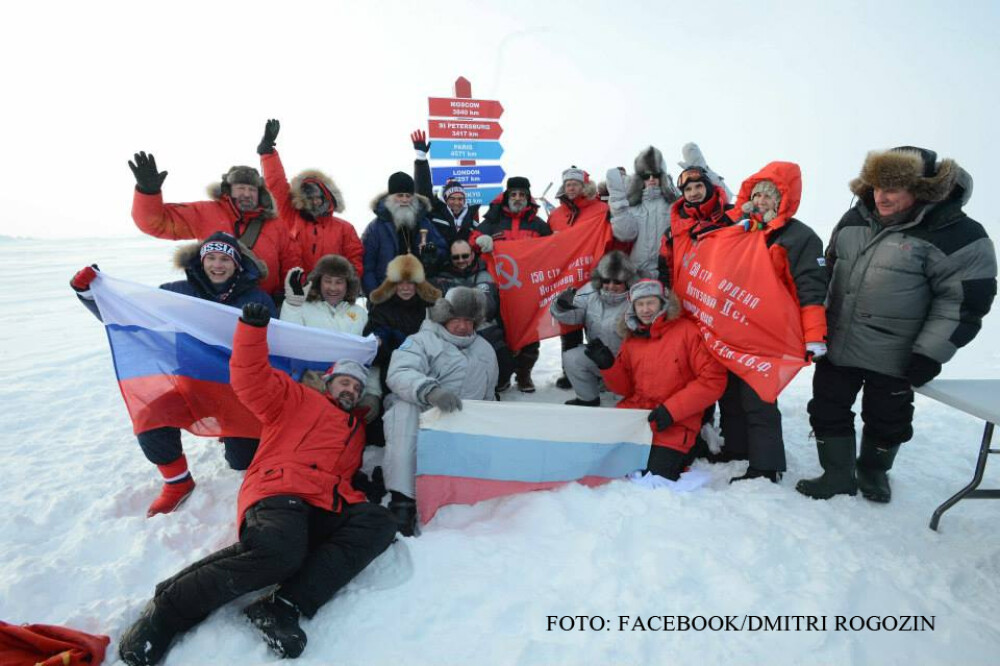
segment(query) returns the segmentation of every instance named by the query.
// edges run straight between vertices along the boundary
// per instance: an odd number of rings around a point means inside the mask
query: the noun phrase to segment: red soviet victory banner
[[[611,236],[611,227],[602,216],[548,237],[513,241],[495,241],[494,252],[484,255],[488,269],[498,285],[500,297],[500,311],[507,343],[512,350],[518,350],[533,342],[560,335],[559,324],[549,315],[550,302],[561,292],[570,287],[581,287],[589,281],[592,269],[603,254]]]
[[[707,233],[694,242],[685,234],[675,235],[675,255],[680,261],[675,290],[687,314],[698,323],[708,348],[724,366],[747,382],[764,401],[774,402],[782,390],[806,364],[800,312],[797,302],[775,273],[766,245],[766,235],[761,232],[748,232],[739,224]]]

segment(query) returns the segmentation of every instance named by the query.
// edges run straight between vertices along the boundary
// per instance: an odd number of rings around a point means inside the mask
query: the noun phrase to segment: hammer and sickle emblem
[[[518,279],[519,272],[516,261],[509,255],[495,255],[495,267],[499,281],[498,287],[502,290],[507,290],[516,287],[521,287],[522,283]]]

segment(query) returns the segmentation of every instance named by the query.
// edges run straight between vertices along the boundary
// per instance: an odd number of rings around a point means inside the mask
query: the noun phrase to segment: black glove
[[[251,326],[266,328],[271,317],[269,310],[266,305],[259,303],[248,303],[243,306],[242,311],[241,321]]]
[[[615,357],[612,351],[598,338],[594,338],[587,343],[584,351],[585,355],[593,361],[599,369],[606,370],[610,368],[614,365]]]
[[[560,293],[556,300],[556,305],[559,310],[566,311],[576,308],[573,304],[577,289],[571,287]]]
[[[303,277],[304,271],[298,267],[290,271],[288,277],[288,284],[294,295],[300,296],[304,295],[303,282]]]
[[[129,166],[132,171],[137,183],[137,189],[144,194],[155,194],[160,192],[162,184],[167,176],[167,172],[158,172],[154,156],[151,154],[147,155],[144,151],[134,154],[134,162],[129,160]]]
[[[423,262],[436,261],[437,257],[437,247],[434,243],[428,242],[419,250],[420,258]]]
[[[274,152],[275,144],[280,128],[280,124],[278,120],[274,119],[269,119],[266,123],[263,136],[257,148],[257,153],[260,155],[270,154]]]
[[[942,368],[941,364],[934,360],[921,354],[912,353],[906,375],[908,380],[913,387],[920,387],[930,381],[940,373]]]
[[[662,403],[653,409],[646,419],[651,423],[655,423],[656,431],[663,431],[673,424],[673,417]]]

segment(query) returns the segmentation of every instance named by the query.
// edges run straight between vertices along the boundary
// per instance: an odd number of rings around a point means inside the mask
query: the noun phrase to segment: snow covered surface
[[[304,625],[310,641],[298,664],[586,664],[741,663],[996,664],[1000,643],[995,621],[1000,609],[1000,505],[987,501],[964,501],[943,516],[940,534],[926,528],[933,509],[970,480],[983,423],[918,395],[915,438],[901,450],[892,474],[894,500],[883,507],[855,497],[813,502],[794,492],[794,481],[819,470],[805,412],[812,372],[805,371],[781,397],[789,471],[780,486],[761,481],[728,485],[744,464],[695,465],[705,484],[685,492],[645,489],[621,480],[596,489],[577,486],[443,509],[419,538],[401,540]],[[198,488],[179,512],[146,520],[145,510],[161,483],[135,442],[115,380],[104,330],[77,302],[66,282],[78,268],[95,261],[110,274],[154,285],[173,278],[169,242],[137,238],[60,241],[0,240],[0,406],[0,458],[4,463],[0,486],[0,620],[52,623],[110,635],[113,644],[105,663],[118,663],[115,645],[161,579],[234,540],[235,499],[241,475],[226,468],[219,443],[185,435],[185,447]],[[164,664],[253,664],[278,662],[238,614],[248,598],[228,605],[175,643]],[[622,614],[630,630],[637,616],[734,616],[736,625],[754,626],[749,616],[826,616],[826,631],[618,631]],[[981,336],[945,369],[948,377],[1000,377],[1000,359],[995,346],[1000,317],[991,316]],[[835,631],[836,616],[934,616],[933,632]],[[503,399],[560,402],[573,396],[552,386],[559,369],[558,341],[547,341],[535,376],[540,389],[533,397],[508,392]],[[549,616],[603,616],[608,627],[599,631],[547,631]],[[983,487],[1000,486],[1000,464],[991,464]]]

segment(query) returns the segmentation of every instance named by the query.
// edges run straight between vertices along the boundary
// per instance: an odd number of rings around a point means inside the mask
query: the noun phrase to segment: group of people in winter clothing
[[[425,409],[459,410],[464,400],[495,400],[512,386],[530,394],[539,343],[508,349],[500,307],[500,292],[483,258],[498,241],[538,239],[589,223],[609,226],[612,239],[583,288],[563,290],[551,302],[549,312],[562,327],[562,385],[576,394],[566,405],[600,408],[602,391],[616,395],[618,408],[648,409],[653,445],[645,473],[676,481],[697,455],[715,462],[747,460],[746,470],[732,481],[762,478],[778,483],[786,469],[780,411],[743,378],[727,370],[705,343],[703,324],[680,303],[693,278],[686,262],[693,247],[710,247],[726,228],[759,235],[781,296],[797,314],[803,352],[816,366],[809,410],[823,475],[797,483],[798,492],[821,499],[861,491],[867,499],[886,503],[891,496],[887,473],[901,445],[912,437],[913,392],[976,335],[997,291],[994,247],[981,226],[961,212],[972,191],[972,178],[952,160],[939,160],[932,151],[907,146],[870,153],[851,189],[859,201],[840,221],[826,250],[814,231],[794,217],[803,191],[800,170],[794,163],[772,162],[743,182],[735,198],[693,143],[685,146],[676,184],[659,150],[648,146],[635,158],[633,174],[617,166],[600,185],[576,165],[563,171],[557,205],[544,220],[527,178],[514,175],[481,217],[478,205],[468,205],[463,184],[450,180],[435,196],[427,156],[431,145],[420,130],[409,137],[416,153],[413,175],[396,171],[371,206],[374,218],[359,237],[350,223],[334,214],[344,211],[344,198],[330,177],[311,169],[288,180],[275,146],[281,125],[269,119],[257,149],[262,167],[234,166],[210,190],[212,200],[180,204],[163,203],[164,178],[151,154],[135,154],[133,216],[138,228],[161,239],[197,239],[174,259],[187,278],[161,288],[241,309],[229,370],[234,393],[262,424],[260,440],[223,438],[229,466],[247,472],[237,500],[238,542],[191,565],[160,584],[137,622],[123,635],[118,652],[127,664],[154,664],[164,655],[173,639],[225,604],[253,590],[275,586],[243,612],[279,656],[298,657],[307,643],[299,618],[310,617],[400,534],[416,533],[415,468],[419,416]],[[378,338],[378,350],[370,368],[342,358],[322,374],[307,371],[299,382],[268,364],[267,327],[275,316],[286,322]],[[195,487],[175,426],[138,433],[140,448],[163,476],[164,487],[147,511],[150,516],[175,510]],[[70,282],[82,302],[99,317],[89,288],[99,271],[94,266],[82,268]],[[378,478],[358,475],[365,443],[385,445]],[[858,392],[863,392],[861,450],[856,449],[853,405]],[[709,448],[717,403],[723,446]]]

